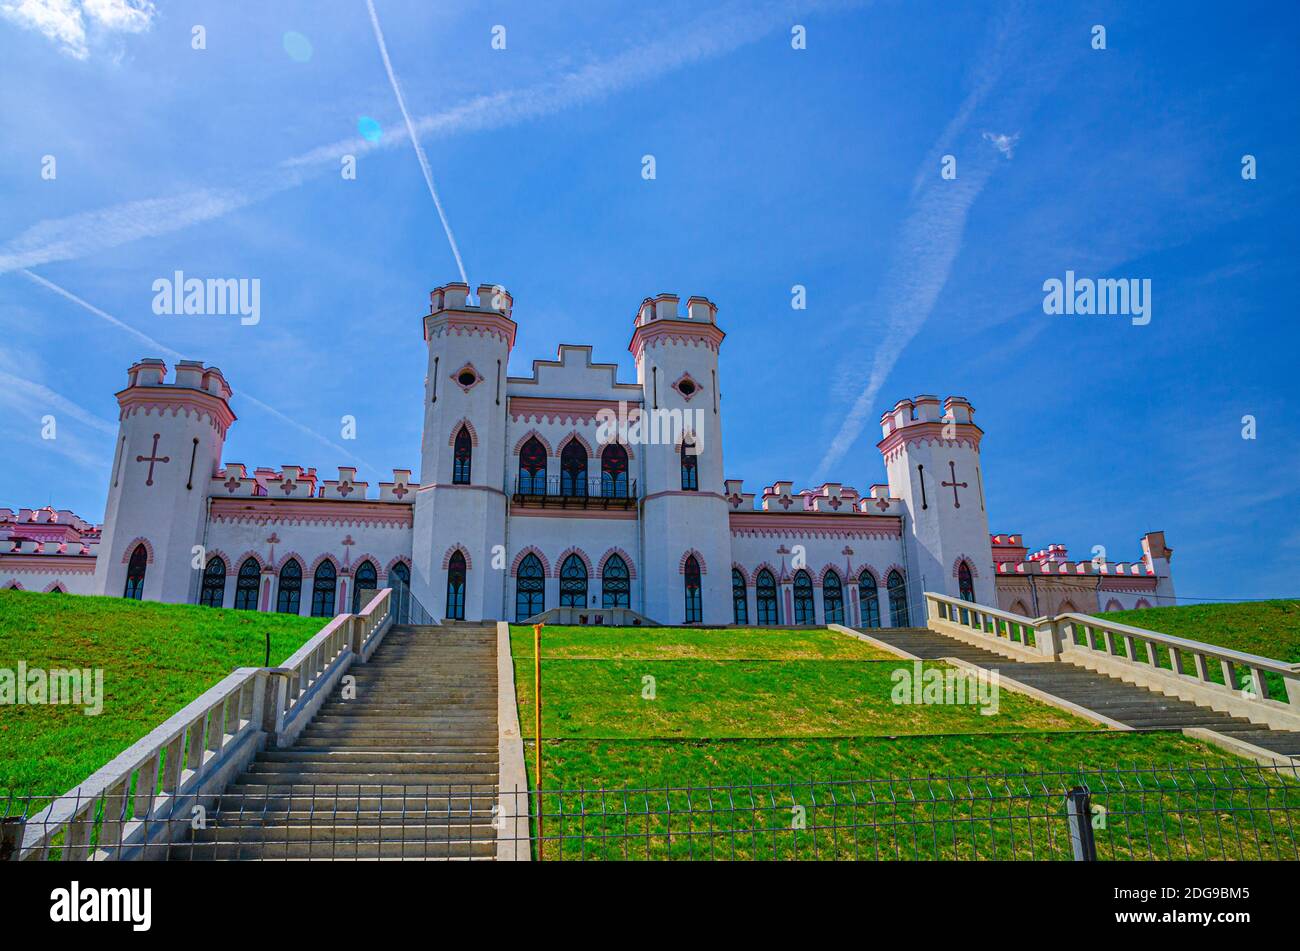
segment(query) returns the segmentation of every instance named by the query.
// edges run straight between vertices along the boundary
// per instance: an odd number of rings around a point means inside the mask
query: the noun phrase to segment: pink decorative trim
[[[409,503],[315,499],[281,500],[258,497],[212,497],[211,502],[211,518],[214,523],[269,525],[326,525],[344,527],[366,527],[409,528],[413,522],[413,506]]]
[[[548,457],[554,455],[551,445],[544,435],[539,432],[535,429],[531,429],[518,439],[513,449],[513,454],[517,456],[521,453],[523,446],[528,442],[530,438],[536,438],[543,447]]]
[[[1058,604],[1057,612],[1058,614],[1071,613],[1079,613],[1077,608],[1069,599],[1065,599]]]
[[[630,555],[624,549],[617,547],[613,547],[603,554],[598,564],[597,569],[598,577],[603,577],[606,562],[614,555],[618,555],[624,562],[627,567],[630,581],[637,578],[635,563]]]
[[[753,582],[751,576],[746,571],[744,567],[738,563],[733,562],[732,567],[733,571],[739,571],[746,587],[752,586]]]
[[[697,550],[692,548],[683,552],[679,561],[679,573],[684,575],[687,559],[692,556],[696,558],[700,568],[701,575],[707,574],[707,565],[704,556]]]
[[[881,577],[884,579],[884,586],[887,592],[889,574],[896,570],[906,585],[908,582],[908,576],[906,571],[902,566],[897,563],[892,563],[883,573]]]
[[[688,402],[702,391],[703,387],[687,372],[683,372],[674,382],[670,384],[670,388],[676,391]],[[687,393],[682,390],[680,384],[685,381],[689,381],[693,387],[691,392]]]
[[[530,545],[518,552],[510,568],[509,573],[511,577],[516,577],[519,568],[523,560],[530,554],[535,555],[539,560],[541,564],[543,572],[543,577],[549,576],[551,573],[550,565],[545,555],[539,548]]]
[[[308,575],[314,577],[321,564],[327,561],[331,563],[335,570],[336,579],[345,574],[341,569],[338,561],[332,554],[322,554],[316,558],[308,570]]]
[[[531,508],[519,506],[510,506],[510,516],[521,518],[577,519],[616,520],[636,520],[638,516],[635,509],[593,509],[585,510],[577,509],[569,510],[554,508]]]
[[[978,453],[982,432],[974,423],[932,421],[928,422],[916,422],[895,430],[876,444],[886,464],[900,456],[908,445],[934,445],[946,448],[967,447]],[[951,439],[945,438],[944,432],[947,427],[954,427],[956,438]]]
[[[16,580],[11,578],[3,586],[4,589],[11,590],[26,590],[21,583]]]
[[[590,459],[594,454],[591,446],[583,436],[575,431],[568,434],[561,439],[559,445],[559,453],[556,454],[561,456],[565,448],[571,441],[577,441],[585,450]]]
[[[398,563],[406,565],[409,571],[411,568],[411,558],[399,555],[392,559],[383,570],[383,577],[387,577]]]
[[[980,574],[976,565],[975,561],[965,554],[961,554],[955,559],[952,565],[951,574],[954,579],[958,577],[958,572],[961,564],[964,560],[970,569],[973,578],[979,578]]]
[[[471,445],[477,449],[479,442],[476,431],[471,421],[465,417],[453,424],[451,428],[448,444],[449,447],[454,447],[456,438],[462,426],[468,429],[471,439]]]
[[[586,567],[588,578],[593,577],[592,564],[591,559],[583,549],[576,547],[569,547],[559,554],[554,563],[553,577],[559,578],[561,570],[565,561],[571,554],[575,554],[582,560]]]
[[[239,556],[232,573],[237,575],[240,567],[250,558],[254,559],[257,564],[259,569],[259,573],[266,570],[268,566],[263,558],[256,552],[252,550],[248,550]]]
[[[215,557],[221,558],[225,567],[225,572],[226,576],[231,576],[235,575],[236,571],[231,561],[224,551],[217,549],[208,549],[206,552],[205,570],[208,561]]]
[[[1139,598],[1135,605],[1135,609],[1151,608],[1151,604],[1144,598]]]
[[[1008,610],[1012,613],[1025,617],[1029,616],[1029,610],[1023,601],[1016,599]]]
[[[1105,612],[1122,610],[1122,604],[1116,599],[1112,598],[1108,600],[1104,609]]]
[[[456,551],[460,551],[465,559],[467,571],[472,569],[472,559],[468,550],[458,542],[452,546],[446,551],[442,560],[442,570],[446,571],[449,567],[450,561],[453,555]]]
[[[466,363],[451,374],[452,381],[467,393],[475,386],[484,380],[482,374],[474,367],[472,363]],[[474,378],[472,382],[468,384],[461,382],[460,377],[467,372],[472,374]]]
[[[180,389],[169,393],[164,391],[166,387],[133,387],[117,393],[120,410],[119,419],[124,420],[138,413],[148,416],[155,412],[161,417],[169,411],[173,418],[182,414],[188,418],[192,414],[199,419],[206,417],[224,440],[230,425],[236,418],[224,399],[192,389]]]
[[[146,564],[151,566],[154,562],[154,551],[152,545],[148,539],[143,537],[138,536],[130,541],[124,550],[121,564],[128,564],[131,556],[137,545],[144,544],[147,554]]]
[[[666,343],[671,343],[694,347],[701,346],[717,353],[725,335],[714,323],[705,324],[681,319],[668,318],[637,325],[628,349],[638,361],[646,348]]]
[[[297,561],[300,568],[304,568],[307,563],[303,557],[294,550],[282,556],[275,570],[277,578],[283,570],[286,564],[291,560]],[[304,570],[304,579],[311,576]]]
[[[368,561],[374,566],[377,576],[380,574],[382,562],[379,558],[370,553],[366,553],[352,558],[348,567],[341,573],[354,578],[358,567]]]
[[[81,555],[22,554],[0,553],[0,563],[6,571],[29,574],[44,574],[54,571],[71,574],[94,574],[97,557]]]
[[[777,568],[768,562],[764,561],[757,565],[753,571],[752,576],[754,586],[756,586],[758,575],[765,569],[771,574],[773,581],[779,585],[781,576]]]
[[[854,574],[852,583],[855,587],[861,584],[863,574],[869,575],[875,583],[878,591],[882,587],[881,576],[877,571],[868,564],[863,564],[858,568]]]
[[[513,396],[509,401],[509,414],[513,420],[571,425],[596,422],[602,410],[618,415],[619,405],[617,401],[605,400]],[[630,404],[628,410],[629,416],[633,408]]]
[[[823,585],[826,577],[829,572],[833,572],[840,581],[842,588],[847,585],[852,584],[845,580],[843,573],[841,573],[838,567],[833,564],[827,564],[822,569],[816,579],[817,585]]]
[[[43,593],[50,593],[56,590],[56,589],[62,593],[67,593],[67,588],[58,580],[51,582],[43,589]]]
[[[435,314],[426,315],[424,326],[426,340],[445,335],[461,335],[501,339],[511,349],[515,340],[516,325],[511,319],[501,314],[485,312],[464,312],[442,311]]]

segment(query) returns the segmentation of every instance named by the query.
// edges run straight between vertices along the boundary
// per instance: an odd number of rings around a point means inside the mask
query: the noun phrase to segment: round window
[[[457,379],[461,386],[467,387],[472,386],[477,380],[476,376],[472,371],[466,370],[461,372],[457,378]]]
[[[678,385],[679,391],[685,396],[690,396],[695,392],[696,388],[695,384],[689,380],[683,380]]]

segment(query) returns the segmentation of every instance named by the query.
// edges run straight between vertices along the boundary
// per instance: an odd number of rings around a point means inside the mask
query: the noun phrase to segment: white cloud
[[[89,57],[88,26],[105,32],[140,33],[150,28],[156,11],[152,0],[3,0],[0,4],[0,16],[21,27],[34,30],[59,45],[62,51],[80,61]]]
[[[983,134],[983,139],[989,142],[1008,159],[1013,158],[1014,148],[1018,142],[1020,135],[1016,133],[1010,135],[991,133],[986,131]]]

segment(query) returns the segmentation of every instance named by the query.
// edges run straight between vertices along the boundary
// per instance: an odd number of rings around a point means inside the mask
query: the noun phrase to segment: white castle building
[[[231,388],[218,368],[181,360],[171,375],[159,359],[144,359],[129,368],[102,527],[55,509],[0,510],[0,586],[327,616],[353,608],[362,589],[391,586],[435,618],[522,620],[546,612],[575,623],[618,623],[889,626],[921,623],[921,591],[936,590],[1031,616],[1173,603],[1170,554],[1161,532],[1147,533],[1133,562],[1071,561],[1059,544],[1030,555],[1018,535],[989,535],[980,448],[983,436],[967,399],[924,395],[898,401],[881,419],[885,480],[863,493],[838,482],[796,492],[788,480],[751,493],[724,472],[719,354],[724,338],[710,300],[661,294],[640,304],[628,346],[635,360],[636,382],[619,382],[614,364],[593,362],[590,346],[561,346],[555,360],[534,360],[530,376],[508,376],[516,329],[510,296],[498,287],[451,284],[434,290],[423,326],[428,355],[419,482],[404,468],[373,487],[346,466],[331,480],[306,467],[254,468],[222,459],[234,418]]]

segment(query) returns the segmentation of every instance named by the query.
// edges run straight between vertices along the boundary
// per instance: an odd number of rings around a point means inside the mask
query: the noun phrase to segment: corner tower
[[[480,285],[477,303],[471,303],[467,284],[455,283],[432,290],[430,312],[422,319],[428,355],[421,457],[420,487],[415,500],[412,548],[414,596],[437,618],[459,615],[470,621],[496,617],[500,613],[505,571],[492,569],[493,547],[505,543],[506,497],[505,493],[506,377],[509,356],[514,343],[516,326],[511,317],[513,298],[500,286]],[[448,582],[464,559],[463,603],[449,611]]]
[[[717,307],[704,297],[690,297],[684,315],[678,313],[679,298],[663,294],[643,302],[636,315],[634,332],[629,347],[635,359],[638,384],[643,388],[644,498],[642,507],[645,614],[668,625],[686,623],[693,606],[687,592],[689,559],[694,558],[700,570],[699,614],[694,619],[706,624],[732,623],[730,568],[731,564],[730,529],[724,491],[718,360],[724,333],[716,324]],[[686,430],[695,438],[682,438]]]
[[[923,395],[899,401],[881,420],[883,438],[877,445],[885,463],[891,496],[901,499],[906,509],[904,537],[909,606],[913,619],[925,617],[920,594],[925,589],[961,597],[961,562],[968,563],[976,603],[997,605],[979,452],[982,430],[973,423],[974,409],[964,397],[950,396],[941,405],[937,396]]]
[[[195,603],[204,562],[195,568],[195,548],[205,541],[207,485],[219,466],[225,437],[235,417],[228,405],[232,392],[219,369],[193,361],[178,361],[173,382],[167,382],[167,367],[160,359],[143,359],[128,369],[128,386],[116,394],[120,409],[119,432],[107,500],[103,531],[96,567],[95,590],[114,597],[127,593],[128,573],[136,583],[142,565],[143,584],[132,583],[131,595],[157,601]],[[132,556],[139,547],[144,551],[143,562],[132,566]]]

